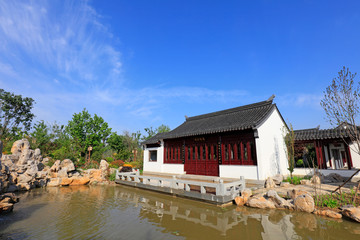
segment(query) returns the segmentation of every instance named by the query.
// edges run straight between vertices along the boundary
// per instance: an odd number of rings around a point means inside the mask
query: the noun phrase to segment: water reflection
[[[251,209],[244,207],[232,207],[224,209],[204,203],[122,186],[82,186],[78,187],[72,187],[40,189],[20,194],[21,201],[16,207],[14,213],[0,217],[0,238],[8,237],[12,239],[131,239],[170,239],[175,238],[198,239],[319,239],[359,239],[360,229],[359,224],[347,221],[322,218],[311,214],[287,211]]]

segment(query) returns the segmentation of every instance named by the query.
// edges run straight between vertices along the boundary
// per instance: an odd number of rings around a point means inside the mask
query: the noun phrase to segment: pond
[[[287,211],[283,210],[263,210],[232,206],[225,208],[217,207],[209,204],[129,187],[118,185],[114,186],[88,186],[36,189],[29,192],[19,193],[20,202],[16,204],[13,212],[9,214],[0,216],[0,239],[338,239],[360,239],[360,224],[345,220],[334,220],[316,216],[312,214]]]

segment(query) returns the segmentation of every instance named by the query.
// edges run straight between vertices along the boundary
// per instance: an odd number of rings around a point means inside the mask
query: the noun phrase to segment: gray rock
[[[17,179],[18,181],[18,183],[28,183],[32,181],[33,179],[33,177],[26,174],[23,174],[19,175]]]
[[[41,151],[38,147],[36,150],[35,148],[34,155],[35,157],[39,157],[41,155]]]
[[[319,176],[318,175],[314,175],[310,180],[311,183],[316,184],[321,184],[321,180]]]
[[[43,158],[42,161],[43,164],[45,165],[49,163],[50,159],[48,158]]]
[[[283,180],[283,176],[280,174],[278,174],[274,176],[273,175],[272,179],[276,185],[280,185],[281,184]]]
[[[67,178],[68,177],[67,170],[65,167],[64,169],[62,169],[59,171],[58,172],[57,177],[62,178]]]
[[[60,169],[60,165],[61,161],[60,160],[56,160],[53,165],[50,169],[51,172],[58,172]]]
[[[255,208],[259,208],[264,209],[269,208],[267,209],[272,209],[276,208],[275,204],[271,201],[268,200],[263,197],[251,197],[246,203],[247,206]]]
[[[28,150],[30,149],[30,145],[28,140],[26,139],[20,139],[22,140],[18,140],[14,142],[12,147],[11,150],[12,154],[15,155],[20,156],[23,151]]]
[[[311,213],[315,210],[315,204],[313,198],[308,194],[298,195],[294,200],[294,205],[296,210],[302,211],[306,212]]]
[[[75,170],[75,166],[71,160],[70,159],[67,159],[63,160],[60,164],[60,168],[62,169],[66,169],[67,172],[70,172]]]
[[[282,187],[289,187],[290,185],[290,183],[288,182],[283,182],[279,185]]]
[[[287,201],[279,196],[275,190],[269,190],[266,195],[267,195],[268,199],[269,199],[275,203],[276,208],[293,209],[294,209],[294,206],[290,203],[292,202]]]
[[[22,182],[20,183],[19,183],[16,185],[18,190],[21,191],[27,191],[31,189],[31,185],[28,183]]]
[[[109,167],[109,165],[106,160],[101,160],[100,162],[99,169],[102,171],[107,171]]]
[[[351,205],[349,206],[344,206],[340,209],[342,209],[342,214],[347,217],[357,222],[360,222],[360,207],[355,207]]]
[[[302,179],[301,181],[300,179],[300,184],[303,185],[310,185],[311,184],[310,180],[306,179]]]
[[[265,185],[264,186],[266,189],[273,188],[276,186],[275,182],[271,179],[273,178],[268,177],[265,182]]]
[[[48,187],[56,187],[60,186],[61,182],[61,178],[51,178],[49,182],[47,184]]]

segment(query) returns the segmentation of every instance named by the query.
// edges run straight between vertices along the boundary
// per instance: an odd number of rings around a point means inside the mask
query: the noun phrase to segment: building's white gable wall
[[[165,142],[161,141],[161,147],[147,148],[145,146],[144,155],[143,170],[146,172],[154,172],[179,174],[183,174],[184,172],[184,165],[182,164],[164,164],[164,143]],[[157,162],[149,161],[150,156],[149,151],[151,151],[152,150],[156,150],[157,152]]]
[[[356,152],[357,148],[356,144],[352,143],[348,146],[350,147],[351,156],[354,169],[355,168],[360,168],[360,155]]]
[[[281,117],[280,114],[275,107],[271,114],[257,127],[258,131],[258,138],[256,138],[257,161],[258,165],[258,179],[263,180],[274,175],[279,174],[286,175],[290,173],[287,171],[288,165],[286,153],[286,149],[283,137],[286,130],[286,126]]]

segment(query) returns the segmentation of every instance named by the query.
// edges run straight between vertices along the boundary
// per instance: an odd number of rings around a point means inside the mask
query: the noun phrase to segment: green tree
[[[115,132],[111,134],[107,141],[107,142],[112,150],[113,149],[117,154],[117,157],[123,160],[128,160],[131,154],[131,148],[129,148],[125,143],[125,141],[124,136],[120,135],[119,135]]]
[[[93,118],[85,108],[82,112],[74,114],[72,120],[69,121],[66,127],[66,131],[71,137],[75,145],[75,149],[79,152],[81,157],[85,157],[89,146],[93,146],[93,153],[103,148],[107,139],[111,132],[111,128],[108,127],[108,123],[105,122],[102,117],[98,116],[95,114]]]
[[[54,136],[50,131],[49,126],[47,126],[43,120],[39,121],[33,126],[34,130],[30,133],[31,141],[30,141],[32,146],[31,147],[35,149],[35,148],[39,148],[41,151],[43,155],[48,153],[51,144],[51,140],[52,140]]]
[[[163,133],[168,132],[171,130],[169,126],[163,124],[158,127],[159,128],[153,129],[153,127],[146,128],[144,129],[147,134],[147,136],[143,136],[142,140],[144,141],[151,138],[152,137],[159,133]]]
[[[3,139],[12,134],[14,135],[18,130],[22,129],[26,131],[30,130],[31,125],[34,115],[31,111],[33,107],[34,100],[32,98],[24,97],[20,95],[16,95],[13,93],[7,92],[0,88],[0,139]]]
[[[295,152],[295,146],[294,148],[295,142],[295,136],[293,128],[291,124],[289,124],[290,128],[285,130],[284,140],[286,149],[288,164],[288,169],[290,173],[290,177],[291,179],[293,178],[292,174],[294,170],[295,164],[295,158],[294,160]]]

